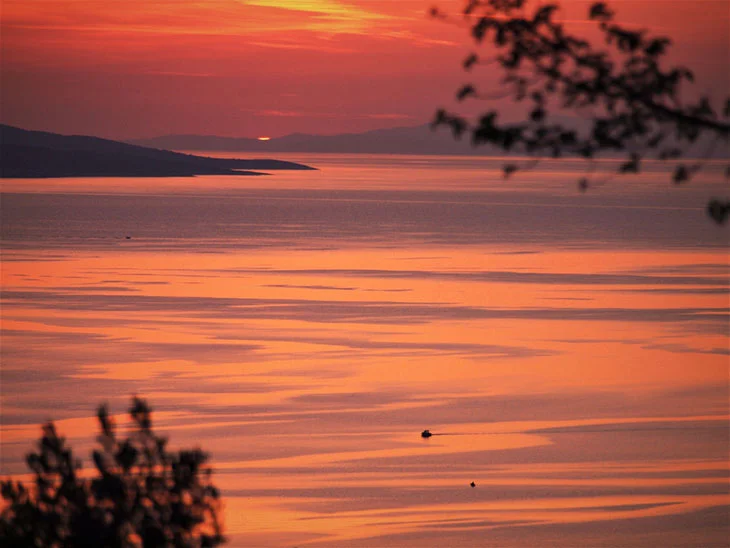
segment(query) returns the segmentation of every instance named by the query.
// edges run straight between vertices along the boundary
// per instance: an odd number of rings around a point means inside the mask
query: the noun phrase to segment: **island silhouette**
[[[89,136],[70,136],[38,131],[32,131],[0,124],[0,177],[5,178],[105,177],[160,177],[206,175],[264,175],[251,170],[310,170],[314,168],[298,163],[267,159],[233,159],[204,157],[145,147]]]

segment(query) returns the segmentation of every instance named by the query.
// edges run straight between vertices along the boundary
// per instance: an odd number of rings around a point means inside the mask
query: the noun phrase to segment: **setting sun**
[[[257,140],[262,141],[269,141],[271,138],[267,136],[260,136],[262,137],[258,137]]]

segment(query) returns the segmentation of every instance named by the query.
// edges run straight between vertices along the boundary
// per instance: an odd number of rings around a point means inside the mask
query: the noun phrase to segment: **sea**
[[[152,408],[154,426],[176,448],[200,447],[209,453],[225,508],[225,530],[231,546],[260,548],[499,547],[725,547],[730,529],[730,270],[728,225],[716,225],[704,211],[710,198],[728,198],[723,164],[710,162],[688,184],[671,183],[672,166],[648,163],[640,174],[613,176],[618,163],[545,160],[504,179],[501,158],[428,156],[287,154],[280,157],[317,167],[317,171],[281,171],[254,177],[3,179],[2,184],[2,294],[0,476],[30,479],[23,457],[35,446],[43,421],[52,420],[87,468],[96,442],[96,407],[105,401],[123,425],[133,394],[146,398]],[[590,178],[585,192],[577,187],[582,177]]]

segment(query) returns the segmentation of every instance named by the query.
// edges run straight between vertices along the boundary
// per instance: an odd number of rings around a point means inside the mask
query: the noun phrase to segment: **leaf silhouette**
[[[610,20],[613,16],[613,14],[604,2],[599,2],[592,5],[589,10],[589,19]]]
[[[621,173],[638,173],[640,170],[640,158],[637,154],[632,154],[630,160],[620,166],[619,171]]]
[[[515,172],[519,169],[517,165],[513,164],[508,164],[504,166],[503,167],[503,175],[505,179],[507,179]]]
[[[464,85],[457,93],[456,97],[458,101],[462,101],[467,97],[476,95],[476,90],[471,84]]]
[[[707,206],[707,213],[716,223],[721,225],[726,222],[730,213],[730,202],[727,201],[723,202],[716,199],[712,199]]]
[[[679,164],[675,169],[672,179],[675,184],[679,184],[689,179],[689,172],[685,165]]]
[[[476,53],[471,53],[463,62],[463,68],[466,70],[470,70],[472,67],[474,65],[478,62],[479,58]]]

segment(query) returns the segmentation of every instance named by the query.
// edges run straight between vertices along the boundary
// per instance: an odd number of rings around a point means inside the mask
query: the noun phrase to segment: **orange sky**
[[[334,133],[429,122],[435,107],[450,104],[455,90],[465,79],[459,65],[471,45],[464,30],[429,19],[426,12],[433,3],[455,14],[463,3],[459,0],[125,0],[4,0],[2,16],[2,121],[31,129],[83,133],[120,138],[142,137],[171,133],[201,133],[238,136],[280,135],[292,132]],[[649,27],[675,37],[677,57],[695,68],[705,89],[727,89],[730,16],[726,0],[642,0],[634,2],[614,1],[621,20]],[[589,2],[566,0],[565,17],[576,21],[574,28],[587,28],[580,21]]]

